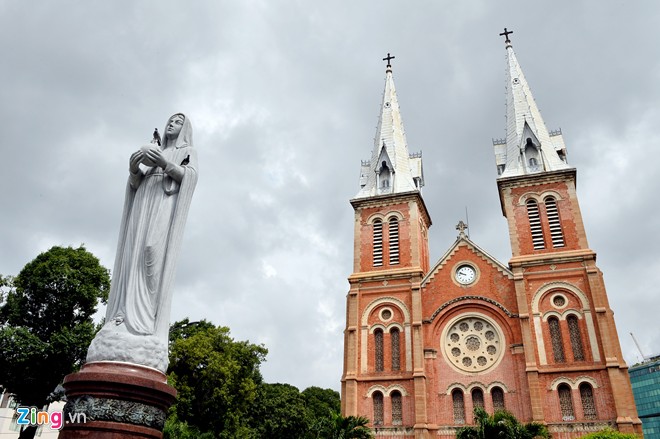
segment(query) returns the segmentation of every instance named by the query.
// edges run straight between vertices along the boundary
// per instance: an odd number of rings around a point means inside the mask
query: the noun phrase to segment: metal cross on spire
[[[387,57],[383,58],[384,61],[387,61],[387,68],[391,68],[391,59],[395,59],[395,57],[390,55],[388,52]]]
[[[513,33],[513,31],[508,31],[506,27],[504,28],[504,32],[499,34],[501,36],[505,36],[505,43],[511,43],[510,38],[509,40],[509,35]]]

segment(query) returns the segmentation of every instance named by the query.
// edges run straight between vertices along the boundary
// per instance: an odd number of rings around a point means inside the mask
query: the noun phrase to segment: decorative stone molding
[[[106,421],[130,424],[139,425],[160,430],[164,429],[165,421],[167,417],[166,412],[155,407],[137,402],[106,398],[99,398],[88,395],[83,396],[79,396],[69,400],[64,407],[64,415],[68,418],[70,414],[84,414],[87,422],[96,421]]]
[[[447,307],[459,302],[467,300],[478,300],[486,302],[495,306],[500,309],[509,317],[518,319],[519,315],[511,312],[500,303],[492,299],[486,297],[480,296],[470,295],[468,296],[461,296],[446,302],[437,309],[429,319],[423,320],[423,323],[432,323],[439,313],[443,311]]]

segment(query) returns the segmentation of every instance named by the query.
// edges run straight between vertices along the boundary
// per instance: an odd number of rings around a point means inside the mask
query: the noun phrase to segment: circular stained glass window
[[[563,296],[559,295],[556,295],[552,300],[554,306],[558,307],[562,307],[566,304],[566,300]]]
[[[497,364],[501,358],[504,351],[501,347],[504,341],[501,331],[497,325],[489,319],[476,314],[470,316],[460,317],[449,323],[443,332],[443,349],[446,359],[456,368],[465,372],[481,372],[490,368]]]

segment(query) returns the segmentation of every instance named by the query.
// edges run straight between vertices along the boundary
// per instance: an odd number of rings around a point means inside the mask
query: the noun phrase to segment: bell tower
[[[576,420],[609,421],[616,419],[616,426],[620,431],[641,434],[641,424],[636,411],[626,365],[623,358],[601,271],[596,265],[596,253],[589,248],[576,191],[576,169],[568,163],[566,149],[561,131],[548,131],[514,52],[509,35],[513,32],[504,30],[507,65],[506,92],[506,139],[493,141],[498,175],[497,181],[502,211],[507,220],[513,257],[509,263],[513,276],[519,311],[533,421],[547,422],[552,433],[571,432]],[[593,401],[608,401],[600,406]]]
[[[428,231],[431,221],[421,193],[424,183],[421,153],[410,154],[408,148],[392,73],[391,60],[395,58],[388,54],[383,97],[371,158],[362,162],[359,193],[350,201],[354,209],[354,257],[353,272],[349,278],[350,289],[347,296],[347,315],[344,336],[344,370],[342,378],[342,412],[345,416],[370,414],[371,426],[406,426],[410,428],[426,419],[426,409],[414,397],[420,394],[423,401],[427,394],[423,361],[422,316],[420,282],[429,268]]]

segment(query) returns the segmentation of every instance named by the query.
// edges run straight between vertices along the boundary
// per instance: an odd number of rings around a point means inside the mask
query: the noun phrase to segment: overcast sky
[[[455,226],[468,209],[472,240],[505,264],[511,256],[506,222],[500,211],[491,139],[504,137],[505,47],[500,32],[508,26],[515,50],[549,130],[562,128],[571,164],[578,168],[578,191],[590,246],[597,252],[627,362],[641,358],[628,333],[634,332],[646,355],[660,352],[660,251],[659,161],[660,141],[660,4],[656,2],[597,1],[332,1],[0,1],[0,6],[0,39],[3,43],[0,83],[1,154],[0,274],[15,275],[29,261],[53,245],[84,245],[110,269],[113,265],[130,154],[149,141],[154,127],[161,130],[171,113],[184,112],[191,118],[200,164],[200,177],[190,210],[176,281],[171,319],[204,319],[230,327],[234,338],[264,344],[270,351],[262,370],[266,381],[290,383],[302,389],[312,385],[339,389],[342,369],[345,298],[352,269],[353,211],[348,201],[358,193],[360,160],[370,158],[384,83],[386,53],[392,52],[395,83],[411,152],[422,151],[426,184],[423,195],[433,221],[429,236],[433,264],[456,240]]]

